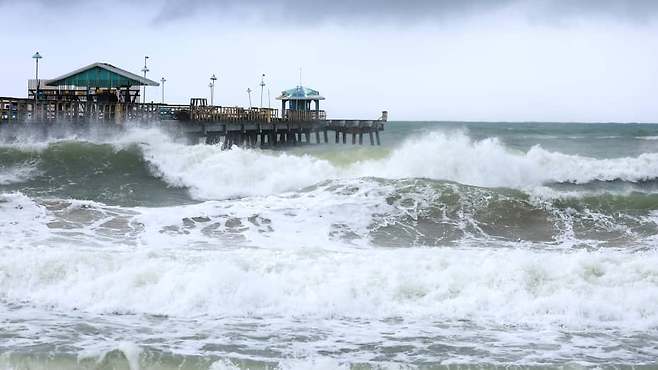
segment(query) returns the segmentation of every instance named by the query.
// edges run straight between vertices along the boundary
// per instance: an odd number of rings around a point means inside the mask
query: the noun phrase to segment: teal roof
[[[138,86],[159,86],[157,82],[145,78],[106,63],[94,63],[51,80],[46,84],[49,86],[79,86],[92,87],[109,88]]]
[[[325,98],[321,96],[319,92],[316,90],[301,86],[297,86],[297,87],[283,91],[281,95],[275,99],[282,100],[324,100]]]

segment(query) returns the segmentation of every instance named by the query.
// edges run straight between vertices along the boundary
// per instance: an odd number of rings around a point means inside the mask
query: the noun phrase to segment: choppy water
[[[99,129],[78,133],[63,129],[45,137],[30,130],[0,129],[0,368],[25,369],[232,369],[439,368],[452,365],[593,366],[607,365],[654,366],[658,357],[658,126],[635,124],[392,123],[388,124],[383,146],[317,145],[281,150],[220,150],[218,146],[186,145],[159,129],[132,128],[120,133]]]

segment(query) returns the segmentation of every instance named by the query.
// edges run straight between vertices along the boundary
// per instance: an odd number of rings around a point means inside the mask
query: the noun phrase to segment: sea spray
[[[197,245],[204,248],[209,243],[232,247],[264,245],[287,248],[346,248],[376,246],[396,247],[457,245],[466,241],[543,243],[542,248],[599,247],[615,247],[632,241],[637,248],[644,247],[658,230],[653,211],[658,203],[658,194],[633,193],[616,195],[588,193],[555,196],[542,193],[530,195],[518,190],[482,188],[422,179],[396,180],[366,178],[331,180],[294,192],[157,207],[129,207],[109,205],[94,201],[66,200],[35,201],[20,193],[5,194],[0,209],[9,216],[3,226],[4,233],[27,245],[36,245],[50,234],[69,235],[85,245],[109,242],[163,248],[183,248]]]
[[[454,181],[464,184],[491,187],[525,188],[554,183],[571,182],[581,184],[596,181],[609,181],[618,180],[634,182],[650,180],[658,178],[658,154],[643,154],[635,158],[597,159],[551,152],[534,145],[526,154],[508,149],[497,138],[492,138],[476,141],[461,133],[448,134],[439,132],[425,134],[420,138],[412,138],[393,151],[389,158],[373,161],[364,161],[352,167],[352,173],[362,176],[371,176],[389,178],[411,178],[415,177]]]
[[[178,318],[209,317],[274,317],[328,319],[339,317],[357,319],[384,320],[399,317],[408,320],[432,319],[450,321],[467,320],[475,324],[489,326],[498,323],[577,329],[592,328],[616,328],[628,330],[650,330],[658,324],[658,286],[654,283],[658,272],[658,254],[654,251],[631,253],[612,250],[593,252],[586,251],[558,252],[506,249],[495,250],[474,247],[462,249],[427,249],[327,251],[250,249],[196,252],[182,250],[136,252],[70,251],[35,248],[2,252],[0,260],[0,298],[11,303],[29,302],[38,307],[92,314],[134,315],[139,314],[172,316]]]
[[[211,368],[398,368],[457,364],[543,366],[643,365],[655,362],[658,320],[657,241],[658,230],[657,140],[636,139],[658,135],[650,125],[470,124],[462,132],[431,124],[390,123],[384,135],[396,146],[368,147],[322,145],[272,150],[236,149],[222,152],[218,146],[187,145],[159,129],[128,128],[108,135],[92,132],[0,140],[0,175],[9,180],[0,185],[0,338],[0,367],[61,368],[129,368],[128,358],[142,368],[206,369]]]
[[[253,195],[265,195],[300,189],[329,179],[371,177],[394,179],[411,178],[423,178],[452,181],[475,186],[515,188],[530,191],[537,186],[563,183],[584,184],[595,182],[623,181],[632,183],[652,181],[658,178],[658,154],[647,153],[634,157],[602,159],[552,152],[535,145],[526,152],[509,149],[497,138],[474,140],[462,132],[433,132],[420,137],[410,138],[384,158],[355,158],[352,164],[338,166],[330,161],[307,154],[301,155],[235,148],[224,152],[219,146],[199,145],[186,145],[171,139],[170,135],[157,129],[132,129],[121,135],[83,144],[58,140],[41,149],[41,155],[31,161],[31,167],[14,167],[27,181],[41,171],[44,177],[64,174],[69,175],[64,181],[77,181],[76,174],[90,173],[109,176],[122,170],[125,175],[147,176],[142,168],[150,170],[151,174],[164,180],[169,186],[187,188],[193,198],[200,200],[232,198]],[[71,161],[66,158],[72,155],[83,157],[90,154],[94,160],[89,162]],[[7,182],[21,181],[21,177],[11,175],[11,171],[6,171]],[[106,143],[114,146],[114,152],[107,152]],[[15,161],[4,166],[17,166]],[[135,148],[139,148],[141,154],[134,153]]]

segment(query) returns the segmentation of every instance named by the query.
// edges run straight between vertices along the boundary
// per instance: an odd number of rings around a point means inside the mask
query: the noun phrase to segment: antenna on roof
[[[300,67],[299,70],[299,85],[301,88],[302,84],[302,67]]]

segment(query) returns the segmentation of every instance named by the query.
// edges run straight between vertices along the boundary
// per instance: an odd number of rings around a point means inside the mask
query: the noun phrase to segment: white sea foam
[[[317,160],[309,156],[293,156],[285,154],[271,154],[258,151],[235,148],[229,151],[222,151],[216,146],[179,146],[176,151],[171,151],[166,148],[156,148],[144,145],[145,157],[165,180],[172,185],[188,187],[194,196],[201,199],[223,198],[250,195],[264,195],[297,189],[315,184],[328,178],[337,176],[337,170],[326,161]]]
[[[335,166],[331,162],[306,155],[275,154],[267,151],[237,149],[222,152],[218,147],[201,145],[191,146],[171,142],[166,136],[150,133],[141,137],[142,147],[147,161],[153,165],[154,171],[171,184],[190,188],[192,195],[200,199],[220,199],[237,196],[273,194],[284,191],[294,190],[333,178],[352,178],[368,176],[394,179],[414,177],[453,181],[470,185],[492,187],[508,187],[525,189],[557,182],[586,183],[594,181],[607,181],[620,180],[634,182],[658,178],[658,153],[646,153],[636,157],[605,159],[597,159],[548,151],[536,145],[527,152],[513,151],[494,138],[475,141],[462,133],[447,133],[434,132],[419,138],[409,139],[384,159],[364,159],[345,168]]]
[[[270,370],[348,370],[351,368],[349,363],[339,361],[333,358],[327,357],[308,357],[310,358],[289,359],[281,361],[274,367]],[[231,361],[226,359],[222,359],[215,362],[210,366],[209,370],[238,370],[241,368]],[[380,369],[385,370],[402,370],[402,366],[381,366]]]
[[[527,190],[547,184],[566,182],[580,184],[596,181],[610,181],[619,180],[631,182],[650,180],[658,178],[658,153],[645,153],[635,157],[599,159],[548,151],[538,145],[525,152],[510,149],[496,138],[474,140],[462,132],[434,132],[407,139],[382,159],[356,158],[350,166],[339,166],[309,154],[299,155],[261,150],[235,149],[223,152],[218,146],[200,145],[185,145],[161,130],[133,128],[120,135],[88,138],[93,142],[110,143],[120,148],[136,144],[140,146],[155,175],[160,176],[172,186],[189,188],[192,196],[198,199],[222,199],[254,195],[266,195],[295,190],[327,180],[341,178],[376,177],[393,179],[408,178],[425,178],[458,182],[463,184],[488,187],[507,187]],[[0,184],[22,181],[35,173],[28,167],[4,171],[0,175]]]
[[[36,167],[37,166],[25,164],[20,166],[13,166],[6,168],[0,168],[0,185],[7,185],[24,182],[36,176],[39,172]]]
[[[276,248],[324,248],[339,247],[345,244],[343,237],[348,234],[353,235],[347,243],[351,246],[366,246],[368,242],[367,235],[375,213],[386,214],[393,216],[402,212],[385,203],[385,198],[394,188],[389,185],[380,185],[364,180],[346,180],[318,186],[309,191],[220,201],[209,201],[194,205],[157,208],[137,208],[140,214],[134,220],[145,227],[140,237],[140,244],[149,246],[170,247],[188,245],[192,242],[207,243],[209,239],[214,243],[234,245],[242,239],[246,245]],[[162,232],[167,229],[173,232]]]
[[[0,304],[7,315],[20,318],[52,312],[52,343],[58,343],[61,327],[77,325],[81,318],[100,318],[112,343],[88,350],[100,359],[106,351],[120,351],[135,369],[142,354],[136,344],[116,345],[128,335],[119,328],[134,328],[135,340],[179,351],[178,345],[189,345],[185,353],[200,354],[197,327],[208,324],[208,332],[223,334],[211,325],[232,325],[251,319],[276,327],[262,337],[275,334],[277,322],[288,329],[300,322],[310,323],[302,334],[312,336],[320,322],[330,336],[299,345],[304,351],[298,360],[273,359],[282,369],[347,367],[347,362],[316,356],[327,349],[336,351],[347,342],[370,353],[395,340],[391,336],[402,338],[395,343],[422,347],[424,339],[403,343],[409,337],[439,336],[450,341],[469,329],[473,339],[482,334],[506,345],[516,340],[525,351],[522,363],[543,363],[552,358],[568,361],[572,352],[583,358],[607,358],[591,348],[619,345],[617,338],[641,333],[655,339],[658,321],[658,251],[653,248],[637,252],[608,249],[595,251],[522,248],[492,248],[501,244],[466,244],[443,248],[378,248],[366,240],[376,214],[394,217],[403,214],[418,220],[418,210],[434,199],[419,189],[398,203],[387,198],[400,190],[391,182],[363,177],[401,178],[414,177],[447,180],[483,186],[501,186],[531,189],[532,197],[558,197],[541,185],[557,181],[583,182],[620,179],[632,181],[655,178],[657,161],[652,153],[633,158],[597,159],[554,153],[535,146],[527,153],[511,150],[495,139],[475,141],[464,134],[433,134],[405,142],[384,159],[361,159],[345,167],[311,156],[238,149],[224,152],[213,146],[185,146],[156,130],[135,130],[107,141],[118,147],[139,144],[154,173],[172,185],[188,187],[196,199],[214,199],[196,204],[163,207],[114,207],[91,201],[34,201],[19,192],[0,195]],[[34,330],[22,336],[25,345],[39,333],[50,330],[46,321],[6,320],[17,330]],[[577,338],[564,342],[550,336],[583,329],[600,334],[591,346]],[[499,352],[502,364],[513,351],[468,340],[466,345]],[[153,322],[146,315],[166,315],[160,339],[150,333]],[[653,354],[646,344],[613,356],[632,361],[640,348],[648,359]],[[453,363],[484,361],[480,353],[467,351]],[[529,344],[539,342],[560,347],[537,355]],[[264,346],[268,339],[241,342],[249,351]],[[77,333],[66,340],[78,347],[79,341],[98,341],[98,337],[79,338]],[[214,368],[233,368],[233,361],[215,362]],[[469,212],[462,212],[456,222],[469,222]],[[438,352],[414,358],[435,361]],[[444,329],[434,323],[470,326]]]
[[[570,328],[592,327],[631,330],[648,330],[658,325],[658,253],[654,251],[631,254],[615,251],[559,253],[525,250],[421,249],[329,251],[239,249],[219,252],[167,251],[159,252],[153,250],[129,253],[37,248],[0,251],[0,296],[6,302],[27,302],[37,306],[97,313],[137,313],[195,317],[201,315],[216,317],[232,317],[246,315],[284,317],[344,317],[378,319],[403,316],[408,319],[469,320],[485,325],[504,323],[512,325],[559,325]]]
[[[28,197],[21,193],[16,192],[14,193],[0,193],[0,247],[4,248],[14,246],[27,240],[37,243],[49,237],[50,235],[47,224],[52,218],[43,206],[39,205]]]
[[[310,369],[319,370],[347,370],[351,369],[350,363],[342,362],[334,358],[322,357],[310,357],[312,358],[296,359],[291,359],[280,362],[277,367],[277,370],[312,370]],[[390,368],[382,365],[381,369],[388,369]]]
[[[94,361],[98,367],[102,367],[101,365],[109,354],[116,351],[121,354],[128,366],[129,370],[140,370],[139,359],[141,352],[141,348],[134,343],[123,341],[122,342],[109,344],[102,342],[96,344],[95,348],[86,348],[79,352],[77,358],[78,363],[90,359]]]
[[[587,183],[593,181],[603,181],[622,180],[631,182],[652,179],[658,177],[658,153],[647,153],[634,158],[597,159],[548,151],[538,146],[533,147],[526,153],[509,150],[498,139],[492,138],[476,141],[461,133],[449,134],[435,132],[418,139],[410,139],[392,153],[389,158],[379,161],[366,161],[355,166],[356,173],[373,176],[392,178],[419,177],[454,181],[469,185],[522,188],[557,182]]]

